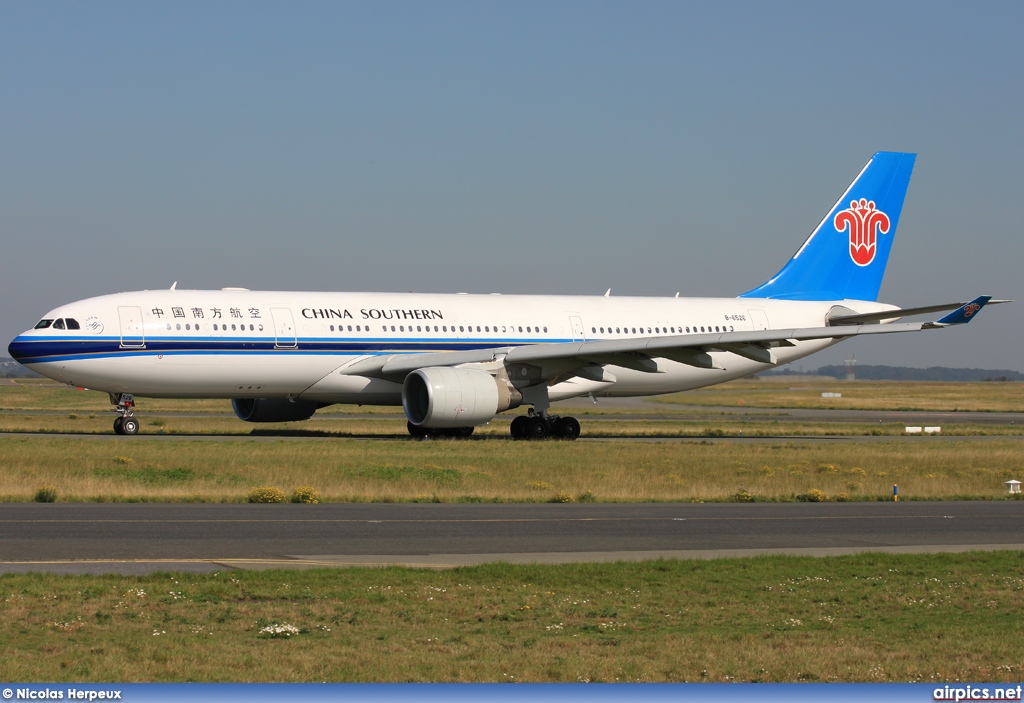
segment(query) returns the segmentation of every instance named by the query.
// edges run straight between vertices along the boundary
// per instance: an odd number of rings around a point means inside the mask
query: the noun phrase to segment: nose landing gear
[[[138,433],[139,429],[139,422],[134,416],[132,408],[135,406],[134,397],[130,394],[116,394],[110,393],[111,403],[115,405],[118,416],[115,420],[113,426],[115,434],[122,435],[134,435]]]

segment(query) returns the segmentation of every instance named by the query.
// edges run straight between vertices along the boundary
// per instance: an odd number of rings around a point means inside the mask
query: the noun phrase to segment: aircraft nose
[[[23,339],[24,338],[20,336],[11,341],[8,347],[8,355],[13,359],[20,362],[27,357],[27,341]]]

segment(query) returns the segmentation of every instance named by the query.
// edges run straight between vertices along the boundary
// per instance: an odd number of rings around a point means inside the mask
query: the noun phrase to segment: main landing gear
[[[134,435],[138,433],[139,429],[139,421],[134,417],[132,408],[135,406],[134,397],[130,394],[110,394],[111,402],[116,405],[116,410],[119,415],[115,420],[113,426],[115,433],[119,435]]]
[[[549,438],[557,438],[571,441],[575,440],[580,436],[581,430],[580,424],[574,417],[563,417],[537,413],[531,409],[528,415],[520,415],[513,419],[510,429],[512,438],[516,440],[539,440]]]
[[[409,433],[412,437],[420,439],[431,438],[445,438],[464,439],[470,437],[476,429],[472,426],[468,427],[437,429],[426,428],[407,422],[407,428]]]

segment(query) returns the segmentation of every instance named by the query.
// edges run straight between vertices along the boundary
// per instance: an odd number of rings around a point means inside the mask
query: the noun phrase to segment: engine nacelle
[[[402,398],[406,416],[413,425],[428,428],[452,428],[476,426],[488,422],[498,413],[518,406],[522,401],[522,395],[504,380],[481,370],[446,367],[430,367],[417,370],[407,376],[403,385]]]
[[[237,417],[243,421],[252,422],[277,422],[296,421],[309,419],[324,404],[302,400],[292,400],[285,398],[257,398],[255,399],[232,399],[232,406]]]

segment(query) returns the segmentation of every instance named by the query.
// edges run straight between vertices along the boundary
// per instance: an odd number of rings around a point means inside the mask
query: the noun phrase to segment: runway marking
[[[6,519],[0,519],[0,523],[33,524],[165,524],[252,523],[374,524],[440,524],[463,523],[469,524],[486,523],[599,522],[643,522],[676,521],[702,522],[721,521],[793,521],[848,520],[929,519],[950,519],[956,516],[937,515],[879,515],[758,517],[720,517],[592,518],[543,518],[439,519],[225,519]],[[1014,515],[979,515],[973,517],[994,519],[1020,516]]]
[[[327,560],[294,559],[288,558],[228,558],[224,559],[208,558],[137,558],[135,559],[78,559],[56,560],[16,561],[0,561],[0,566],[25,565],[66,565],[139,564],[160,564],[165,563],[178,564],[282,564],[334,564],[338,562]]]
[[[110,565],[200,565],[242,570],[262,567],[283,568],[297,567],[364,568],[399,567],[425,569],[444,569],[498,562],[517,564],[548,564],[630,562],[664,559],[696,559],[745,558],[760,556],[833,557],[869,553],[910,554],[982,551],[1024,551],[1024,544],[1016,543],[978,544],[896,545],[868,544],[840,547],[785,547],[740,549],[732,548],[677,550],[579,552],[419,554],[312,555],[285,555],[281,557],[208,559],[186,558],[47,560],[0,562],[0,568],[44,566],[83,567]]]

